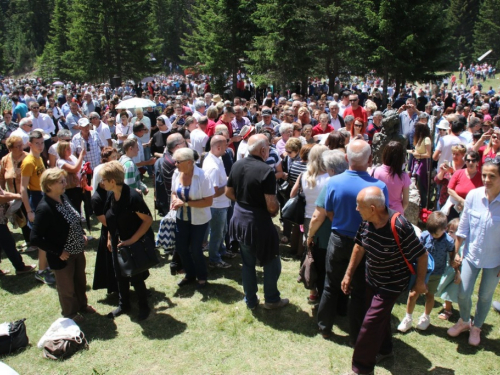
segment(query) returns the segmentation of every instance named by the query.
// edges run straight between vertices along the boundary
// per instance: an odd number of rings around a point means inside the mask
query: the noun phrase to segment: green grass
[[[89,303],[98,309],[99,314],[88,317],[81,327],[89,342],[89,350],[80,352],[64,362],[44,359],[36,344],[53,321],[60,317],[60,308],[56,290],[36,282],[33,275],[10,275],[0,279],[0,322],[25,318],[32,347],[0,359],[22,374],[242,374],[342,374],[350,369],[352,350],[348,345],[348,318],[338,318],[334,327],[335,336],[330,340],[325,340],[318,334],[314,315],[306,300],[308,293],[296,280],[299,264],[297,260],[289,256],[288,246],[282,249],[282,273],[278,284],[283,296],[291,299],[291,305],[279,311],[268,311],[260,307],[253,314],[244,306],[241,282],[241,263],[239,257],[231,261],[232,269],[210,271],[209,279],[212,285],[201,293],[190,285],[178,290],[176,283],[179,279],[170,275],[167,261],[163,258],[160,266],[152,270],[146,285],[154,292],[150,304],[155,307],[152,316],[144,322],[138,323],[136,303],[130,316],[126,315],[111,321],[104,316],[116,306],[116,297],[106,298],[106,291],[88,291]],[[437,320],[440,303],[438,299],[432,314],[432,325],[424,334],[413,330],[405,334],[394,333],[396,359],[376,369],[376,374],[500,374],[500,331],[500,314],[491,311],[483,328],[482,344],[478,349],[468,346],[466,333],[455,339],[448,338],[445,331],[453,323]],[[87,254],[87,284],[92,285],[97,239],[90,243]],[[392,322],[394,331],[404,313],[406,300],[402,297],[394,309]],[[422,298],[415,311],[416,318],[424,311]],[[9,261],[4,258],[1,269],[9,269],[15,273]],[[92,234],[98,236],[98,225],[94,219]],[[24,256],[26,263],[34,262],[29,254]],[[459,314],[455,312],[451,321],[456,322]],[[20,241],[21,235],[16,230],[15,237]],[[152,207],[151,197],[147,197],[148,205]],[[262,279],[262,273],[260,268],[257,275]],[[260,282],[259,295],[263,298]],[[500,298],[498,290],[495,299]]]

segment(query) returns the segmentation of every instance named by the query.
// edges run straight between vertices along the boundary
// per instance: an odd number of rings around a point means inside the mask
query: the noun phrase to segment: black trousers
[[[318,325],[320,330],[324,332],[331,332],[337,312],[339,296],[342,293],[341,288],[341,283],[343,279],[349,263],[354,245],[354,239],[332,232],[329,241],[326,258],[326,275],[323,293],[320,302],[318,310]],[[366,312],[365,295],[366,290],[365,271],[365,259],[363,259],[358,266],[354,274],[351,282],[352,290],[350,295],[349,312],[350,339],[353,344],[355,343]]]

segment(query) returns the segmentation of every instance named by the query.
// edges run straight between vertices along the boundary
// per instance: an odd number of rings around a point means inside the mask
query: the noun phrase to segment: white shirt
[[[339,103],[339,115],[343,117],[344,117],[344,112],[347,108],[351,107],[351,104],[350,103],[346,105],[345,106],[341,100]]]
[[[32,115],[28,118],[30,118],[33,124],[33,129],[42,129],[46,134],[50,134],[55,132],[55,126],[53,120],[48,115],[43,113],[39,113],[38,117],[36,118]]]
[[[99,125],[95,130],[98,134],[100,138],[103,145],[104,146],[108,146],[108,139],[111,139],[111,135],[110,131],[109,126],[105,124],[101,121]]]
[[[190,142],[191,140],[190,148],[198,152],[199,156],[204,150],[209,138],[207,134],[200,129],[196,127],[190,134]]]
[[[143,118],[139,120],[137,117],[132,118],[131,124],[132,126],[138,121],[145,125],[148,130],[140,139],[142,143],[148,143],[150,139],[151,125],[151,121],[148,117],[144,116],[143,117]]]
[[[311,218],[316,208],[316,204],[315,203],[320,194],[322,189],[327,182],[330,176],[326,173],[316,177],[316,186],[313,188],[309,188],[307,180],[305,178],[305,173],[303,173],[301,181],[302,185],[302,189],[304,193],[306,201],[305,212],[305,218]]]
[[[220,157],[216,157],[211,151],[206,156],[203,165],[203,170],[207,178],[210,179],[212,186],[220,188],[227,186],[227,178],[224,167],[223,163]],[[226,208],[230,206],[230,201],[224,193],[221,196],[213,198],[212,208]]]
[[[438,162],[438,171],[441,164],[446,160],[451,162],[452,158],[452,146],[460,144],[467,145],[467,140],[460,136],[456,136],[452,134],[451,135],[447,135],[439,139],[436,149],[437,150],[441,151]]]
[[[193,176],[189,192],[189,200],[197,200],[212,196],[216,193],[209,179],[205,175],[204,170],[194,166]],[[211,214],[210,207],[201,208],[189,207],[191,214],[191,224],[196,225],[201,225],[207,223],[212,218]],[[179,179],[180,174],[177,168],[172,177],[172,192],[176,193],[178,188],[181,186]],[[177,218],[182,219],[183,210],[187,209],[185,206],[177,210]]]
[[[117,136],[129,136],[130,134],[134,134],[132,132],[132,125],[130,124],[126,125],[128,126],[123,126],[121,123],[116,125],[116,132]],[[123,142],[123,140],[118,139],[118,144],[122,144]]]
[[[334,129],[335,130],[339,130],[341,128],[341,124],[338,115],[336,119],[331,118],[330,124]]]

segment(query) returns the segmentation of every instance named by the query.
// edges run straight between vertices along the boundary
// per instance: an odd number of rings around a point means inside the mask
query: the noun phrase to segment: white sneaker
[[[420,316],[420,317],[416,326],[417,329],[421,330],[425,330],[429,327],[430,323],[430,317],[428,317],[424,315]]]
[[[397,327],[398,331],[403,332],[403,333],[407,331],[412,328],[412,319],[405,316],[405,317]]]

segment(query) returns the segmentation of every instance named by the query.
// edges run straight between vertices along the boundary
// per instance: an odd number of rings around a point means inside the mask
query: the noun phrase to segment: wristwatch
[[[185,202],[184,205],[185,207],[189,207],[188,204],[188,202]]]

